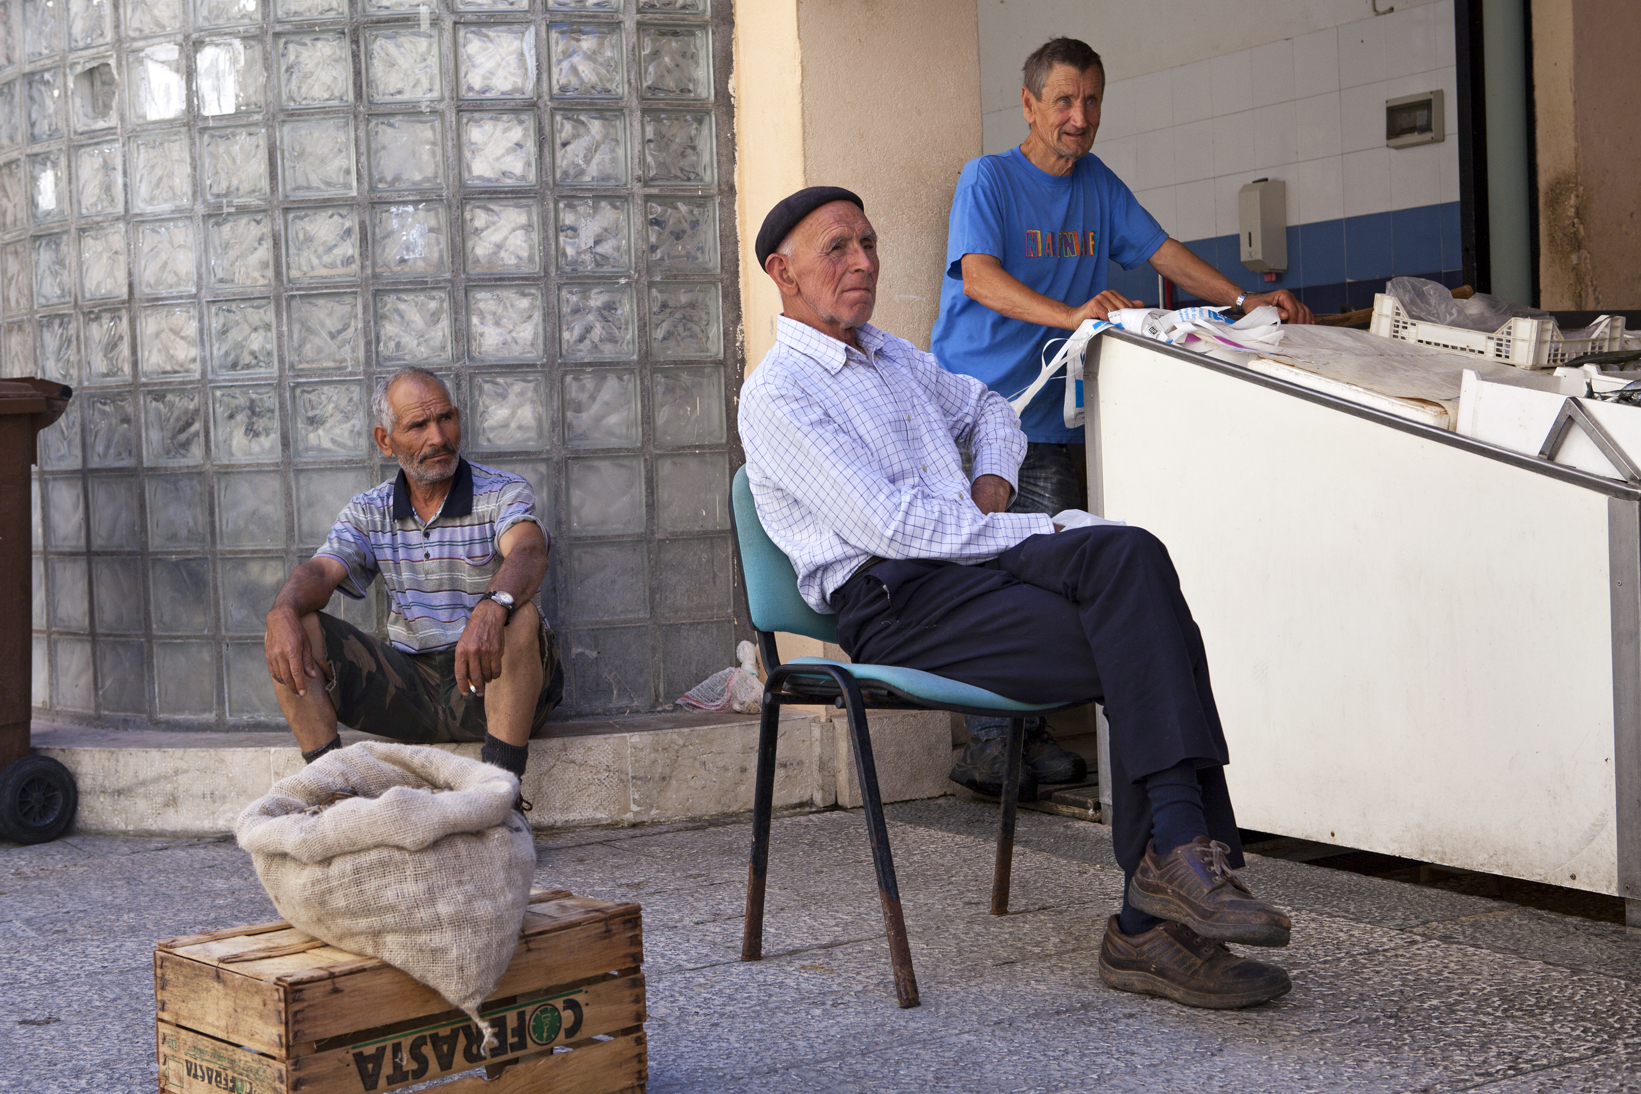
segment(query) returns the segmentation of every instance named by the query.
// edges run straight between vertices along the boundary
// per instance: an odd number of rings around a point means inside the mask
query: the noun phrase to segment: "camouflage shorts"
[[[457,687],[454,668],[455,648],[412,655],[323,611],[318,614],[332,677],[328,688],[340,722],[352,728],[409,743],[482,742],[487,726],[483,698],[462,693]],[[555,634],[543,619],[539,635],[544,679],[531,724],[531,737],[543,735],[549,716],[563,696],[563,672]]]

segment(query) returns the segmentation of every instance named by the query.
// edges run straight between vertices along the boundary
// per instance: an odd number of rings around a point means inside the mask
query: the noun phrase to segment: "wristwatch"
[[[491,590],[481,596],[480,600],[492,600],[505,609],[506,613],[504,625],[510,621],[516,605],[513,596],[505,591]]]
[[[1244,290],[1236,297],[1235,306],[1238,311],[1244,311],[1244,303],[1250,294]]]

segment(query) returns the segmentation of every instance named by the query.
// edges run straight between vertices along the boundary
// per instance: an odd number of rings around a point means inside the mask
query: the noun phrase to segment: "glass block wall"
[[[0,0],[0,373],[56,377],[78,391],[68,414],[42,437],[34,528],[34,702],[60,720],[252,725],[278,718],[260,641],[265,613],[289,569],[312,554],[347,497],[395,472],[369,442],[368,391],[377,373],[414,362],[445,375],[462,410],[468,455],[528,477],[556,544],[542,607],[559,631],[568,673],[563,715],[655,709],[733,659],[733,575],[725,495],[734,448],[724,332],[737,329],[728,83],[729,0],[600,0]],[[379,629],[385,608],[378,598],[331,606],[358,625]]]

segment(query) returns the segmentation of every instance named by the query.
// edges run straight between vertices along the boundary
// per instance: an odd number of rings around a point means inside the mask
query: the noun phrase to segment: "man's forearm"
[[[318,564],[310,560],[295,569],[276,597],[272,611],[288,611],[298,618],[305,615],[322,610],[328,603],[337,586]]]
[[[521,604],[535,596],[548,569],[548,552],[546,547],[538,542],[526,542],[518,545],[506,556],[489,586],[489,590],[509,593],[516,604]]]
[[[1035,292],[1006,272],[994,257],[985,255],[965,255],[961,265],[965,296],[1007,317],[1044,326],[1075,330],[1079,322],[1074,319],[1075,308]]]
[[[1190,295],[1214,305],[1232,305],[1242,290],[1212,266],[1197,256],[1177,240],[1169,237],[1148,261],[1156,271]]]

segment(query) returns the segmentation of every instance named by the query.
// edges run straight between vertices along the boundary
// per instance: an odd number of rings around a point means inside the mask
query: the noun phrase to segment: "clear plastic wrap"
[[[1387,282],[1386,292],[1397,299],[1410,317],[1416,320],[1487,333],[1495,332],[1512,318],[1528,318],[1554,320],[1550,313],[1520,305],[1493,294],[1478,293],[1467,299],[1455,299],[1449,289],[1437,282],[1415,277],[1394,277]]]

